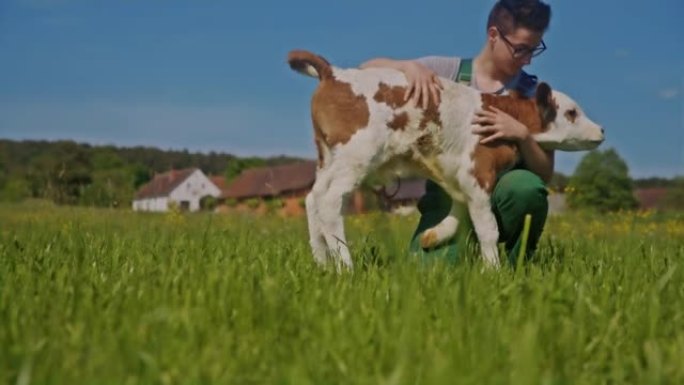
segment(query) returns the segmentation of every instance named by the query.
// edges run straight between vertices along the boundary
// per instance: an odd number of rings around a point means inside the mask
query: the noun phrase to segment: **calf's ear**
[[[545,127],[550,123],[555,120],[557,113],[557,108],[554,98],[553,100],[552,90],[550,86],[545,82],[541,82],[537,87],[535,96],[537,105],[539,110],[542,123],[543,127]]]

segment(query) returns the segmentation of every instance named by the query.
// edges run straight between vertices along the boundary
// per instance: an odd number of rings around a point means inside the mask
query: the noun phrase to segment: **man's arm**
[[[359,66],[361,69],[372,68],[390,68],[398,70],[404,72],[407,65],[410,61],[406,60],[397,60],[385,58],[377,58],[366,61]]]
[[[473,129],[473,133],[484,136],[480,143],[485,144],[498,139],[515,141],[520,151],[525,164],[529,170],[536,174],[546,183],[550,181],[553,174],[554,164],[554,152],[543,150],[529,132],[527,127],[506,113],[493,106],[488,110],[483,110],[475,112],[475,117],[472,123],[478,126]]]
[[[526,138],[517,143],[525,164],[529,170],[536,174],[547,184],[549,183],[553,175],[555,159],[555,154],[553,150],[543,150],[530,134]]]

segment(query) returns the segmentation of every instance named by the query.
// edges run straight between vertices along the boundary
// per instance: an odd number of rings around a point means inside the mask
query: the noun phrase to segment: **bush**
[[[637,208],[637,202],[633,194],[632,182],[628,174],[628,167],[613,148],[602,152],[594,150],[584,156],[570,180],[566,190],[569,207],[596,209],[603,212]]]
[[[214,197],[210,195],[209,195],[202,197],[200,200],[200,209],[210,211],[215,209],[218,203],[217,198]]]
[[[255,210],[260,206],[261,202],[261,200],[256,198],[251,198],[247,200],[246,199],[245,203],[249,209]]]
[[[265,201],[268,212],[274,212],[284,207],[284,203],[281,199],[277,198],[275,198]]]

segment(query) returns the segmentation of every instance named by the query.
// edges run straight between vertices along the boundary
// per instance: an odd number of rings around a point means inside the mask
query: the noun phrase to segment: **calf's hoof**
[[[426,231],[420,236],[420,244],[423,249],[429,249],[437,246],[438,242],[438,238],[437,233],[434,229],[430,229]]]

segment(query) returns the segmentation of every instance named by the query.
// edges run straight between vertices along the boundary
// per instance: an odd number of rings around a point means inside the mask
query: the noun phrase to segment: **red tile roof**
[[[135,199],[142,199],[167,196],[179,185],[188,178],[191,174],[197,170],[196,168],[187,168],[189,169],[173,170],[163,173],[155,175],[151,181],[141,187],[135,194]]]
[[[635,197],[639,203],[639,207],[644,209],[648,209],[657,208],[659,204],[665,197],[667,195],[668,189],[664,187],[654,187],[650,188],[641,188],[635,190]]]
[[[293,191],[311,188],[315,180],[316,163],[312,161],[308,161],[278,166],[249,169],[242,172],[228,187],[221,196],[225,198],[241,199],[259,197],[269,197],[278,196]]]
[[[227,188],[225,177],[221,176],[212,176],[208,178],[210,179],[210,181],[219,188],[222,192],[226,190]]]

